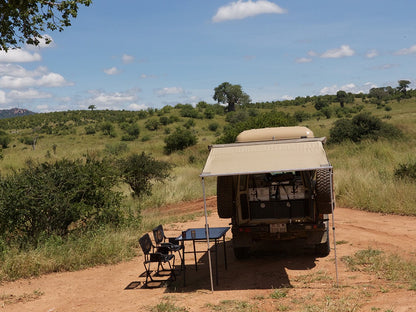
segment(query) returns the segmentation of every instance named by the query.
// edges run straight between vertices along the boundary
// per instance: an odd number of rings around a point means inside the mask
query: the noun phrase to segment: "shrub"
[[[158,129],[160,125],[159,120],[158,120],[154,118],[152,118],[148,119],[145,123],[145,126],[148,130],[153,131],[157,130]]]
[[[172,165],[167,162],[155,160],[150,154],[148,155],[143,152],[140,154],[134,154],[118,161],[118,166],[122,175],[123,180],[131,187],[134,196],[140,197],[144,195],[151,195],[152,183],[156,181],[162,181],[169,177],[169,173],[172,167]]]
[[[95,126],[89,125],[90,126],[86,126],[85,129],[85,133],[88,135],[92,135],[96,133],[96,130]]]
[[[197,138],[190,130],[179,128],[177,128],[173,133],[166,137],[164,141],[166,145],[164,146],[165,153],[170,154],[175,151],[180,150],[182,150],[197,143]]]
[[[194,119],[189,119],[184,123],[184,127],[187,129],[191,129],[190,128],[195,126],[195,122]]]
[[[39,163],[28,162],[26,167],[0,180],[0,235],[8,238],[9,242],[17,242],[22,245],[28,243],[36,245],[41,236],[57,235],[61,236],[65,235],[70,231],[70,227],[88,227],[103,223],[118,224],[122,216],[120,210],[122,196],[120,192],[114,191],[114,187],[117,183],[119,178],[111,165],[104,161],[98,161],[90,159],[73,161],[64,159],[53,163]]]
[[[209,130],[214,132],[217,131],[217,130],[219,126],[220,125],[216,122],[213,122],[209,124],[208,127]]]
[[[108,135],[109,136],[114,137],[116,136],[115,129],[114,125],[110,122],[105,122],[101,124],[100,128],[104,135]]]
[[[297,111],[294,113],[294,117],[298,123],[299,122],[300,122],[308,120],[311,118],[311,114],[308,113],[303,111]]]
[[[7,148],[11,141],[11,139],[9,135],[4,131],[0,130],[0,146],[3,148]]]
[[[389,139],[393,139],[401,137],[402,134],[400,130],[392,125],[384,122],[377,117],[373,116],[369,113],[361,113],[350,119],[341,119],[336,121],[334,127],[330,129],[330,142],[335,143],[339,143],[345,140],[350,140],[355,142],[359,142],[366,139],[373,140],[377,140],[381,137]]]
[[[399,164],[398,168],[395,169],[394,173],[395,177],[396,177],[400,179],[410,179],[416,181],[416,161],[412,161],[414,162],[411,162]]]

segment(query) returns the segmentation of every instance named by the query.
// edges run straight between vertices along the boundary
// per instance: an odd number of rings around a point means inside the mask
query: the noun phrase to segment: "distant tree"
[[[112,137],[114,137],[116,136],[115,132],[115,128],[113,124],[110,122],[104,122],[101,126],[100,128],[104,135],[108,135]]]
[[[0,131],[0,144],[2,148],[7,148],[10,142],[11,142],[11,138],[10,137],[5,131],[1,130]]]
[[[403,98],[406,98],[407,96],[407,88],[408,88],[410,83],[412,83],[408,80],[399,80],[398,82],[399,86],[396,88],[398,92],[400,92],[401,93]]]
[[[189,130],[181,128],[177,128],[174,132],[165,138],[165,145],[164,149],[166,154],[171,154],[172,152],[182,150],[197,143],[197,137]]]
[[[172,165],[167,162],[154,159],[150,154],[146,154],[143,152],[140,154],[133,154],[124,159],[119,160],[118,165],[122,174],[122,179],[131,187],[134,196],[141,197],[144,195],[151,195],[152,185],[155,182],[160,182],[169,177]]]
[[[48,36],[42,34],[47,30],[56,31],[54,30],[63,31],[65,27],[71,26],[71,19],[77,17],[79,5],[89,6],[93,0],[34,0],[20,1],[12,0],[6,1],[2,0],[0,3],[0,50],[7,50],[11,48],[16,48],[22,43],[34,45],[39,45],[41,37],[45,39],[45,43],[48,44],[52,41]]]
[[[90,109],[92,111],[97,108],[96,107],[95,105],[91,105],[87,107],[89,108],[87,109]]]
[[[224,82],[214,89],[214,94],[213,99],[219,103],[228,104],[227,111],[235,111],[237,105],[245,104],[251,102],[250,96],[243,92],[240,85],[233,85],[228,82]]]
[[[320,96],[316,98],[314,102],[315,102],[314,106],[317,111],[318,109],[318,111],[324,108],[329,106],[330,103],[328,99],[324,97]]]
[[[339,102],[341,107],[345,107],[344,106],[347,101],[348,96],[346,92],[342,90],[339,90],[336,94],[336,98],[338,102]]]

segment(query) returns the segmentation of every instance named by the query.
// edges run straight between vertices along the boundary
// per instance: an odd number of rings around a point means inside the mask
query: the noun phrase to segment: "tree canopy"
[[[214,94],[213,99],[219,103],[228,104],[227,111],[235,111],[236,105],[246,104],[251,101],[249,95],[242,91],[242,87],[239,85],[233,85],[228,82],[224,82],[214,89]]]
[[[71,19],[77,17],[79,5],[89,6],[93,0],[0,0],[0,50],[7,50],[11,48],[17,48],[22,43],[31,44],[36,46],[40,44],[40,39],[44,39],[46,44],[50,44],[51,38],[42,34],[47,30],[56,31],[54,30],[63,31],[65,27],[71,26]]]

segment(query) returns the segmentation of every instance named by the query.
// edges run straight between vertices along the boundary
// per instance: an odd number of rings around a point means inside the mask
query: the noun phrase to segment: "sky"
[[[274,101],[314,95],[335,94],[339,90],[355,93],[367,93],[373,87],[398,86],[398,80],[411,80],[410,88],[416,89],[416,1],[412,0],[256,0],[221,1],[217,0],[155,0],[151,1],[133,0],[93,0],[91,7],[82,7],[72,25],[61,32],[45,32],[53,43],[36,47],[24,45],[19,50],[0,51],[0,109],[23,108],[36,112],[47,112],[86,109],[92,105],[97,109],[122,110],[138,110],[180,104],[213,103],[214,88],[224,82],[241,85],[243,91],[251,97],[252,102]]]

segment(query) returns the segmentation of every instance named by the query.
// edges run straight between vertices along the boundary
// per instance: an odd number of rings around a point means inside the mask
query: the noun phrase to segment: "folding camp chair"
[[[139,240],[140,245],[144,254],[145,259],[143,263],[145,268],[145,272],[146,278],[145,285],[147,285],[149,278],[151,282],[157,281],[152,278],[152,272],[150,268],[152,262],[158,264],[155,276],[156,275],[160,275],[160,266],[164,271],[163,264],[166,263],[170,266],[168,271],[170,271],[169,278],[173,278],[175,281],[176,277],[174,271],[174,266],[175,256],[172,254],[163,253],[159,252],[155,252],[155,248],[152,243],[149,234],[144,234]]]
[[[182,269],[183,261],[183,256],[181,252],[181,250],[185,247],[177,241],[176,238],[167,238],[164,233],[163,227],[162,225],[158,225],[157,227],[153,229],[153,234],[156,245],[157,250],[161,252],[162,253],[169,253],[178,252],[181,259],[181,267]],[[165,241],[167,240],[168,242]]]

